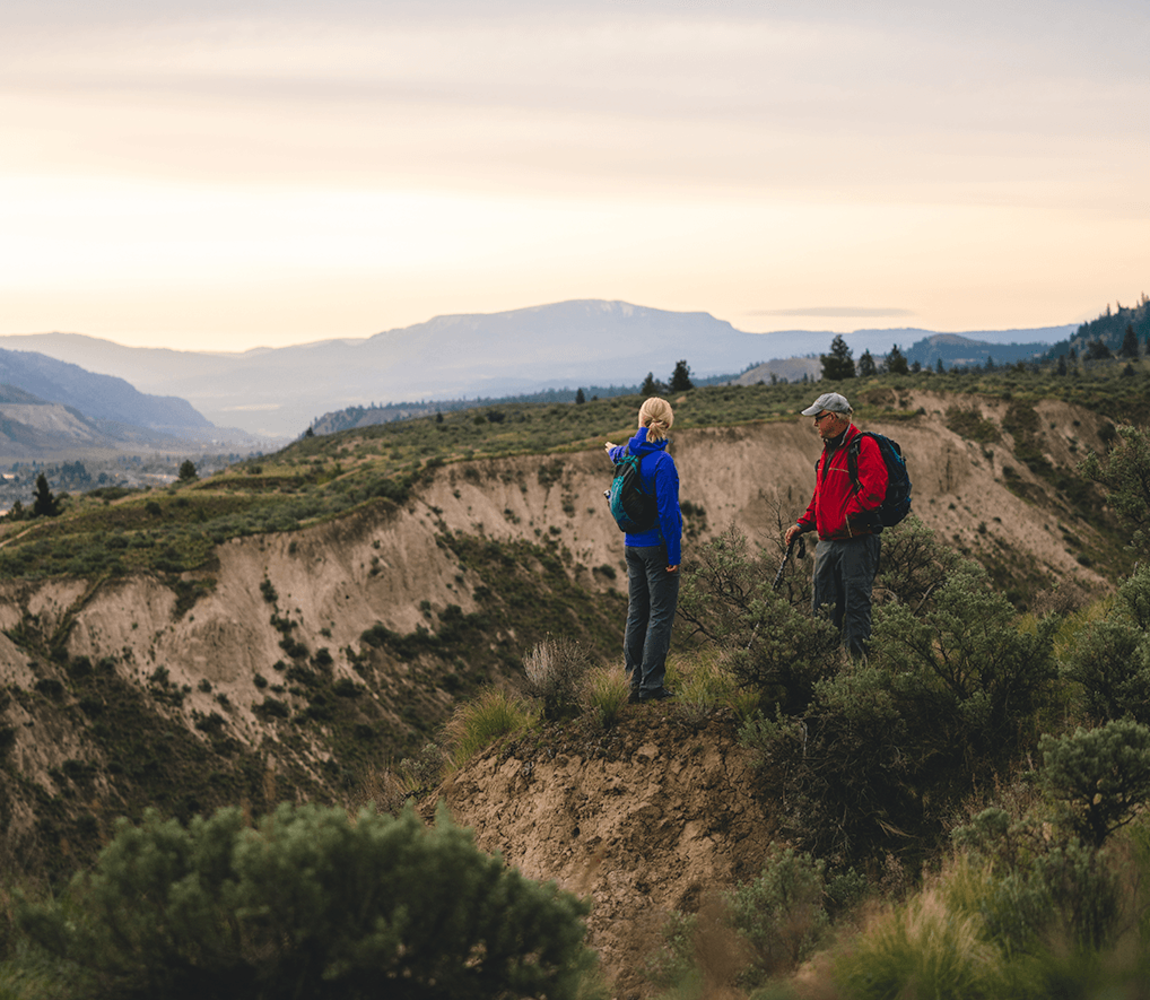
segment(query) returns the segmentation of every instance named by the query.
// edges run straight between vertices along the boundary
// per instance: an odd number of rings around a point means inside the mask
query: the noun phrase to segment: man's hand
[[[679,569],[679,565],[670,565],[666,567],[666,573],[676,573]]]
[[[789,547],[797,536],[802,533],[802,530],[798,524],[794,524],[788,529],[784,535],[784,542]]]

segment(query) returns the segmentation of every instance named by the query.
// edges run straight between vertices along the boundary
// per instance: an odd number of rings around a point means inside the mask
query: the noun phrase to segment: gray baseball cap
[[[811,406],[801,411],[803,416],[812,416],[823,411],[845,414],[853,412],[849,403],[843,395],[835,392],[828,392],[819,396]]]

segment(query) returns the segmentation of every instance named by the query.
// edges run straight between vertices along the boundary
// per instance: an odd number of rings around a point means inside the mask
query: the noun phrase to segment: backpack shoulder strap
[[[861,439],[865,436],[874,436],[864,431],[860,431],[849,444],[847,448],[847,458],[848,474],[856,492],[861,488],[861,483],[858,476],[858,464],[861,447]]]

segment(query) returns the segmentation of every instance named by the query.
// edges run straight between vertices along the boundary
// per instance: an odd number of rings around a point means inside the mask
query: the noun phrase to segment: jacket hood
[[[647,427],[641,427],[628,443],[631,453],[641,457],[650,454],[666,450],[670,439],[664,438],[655,442],[647,441]]]

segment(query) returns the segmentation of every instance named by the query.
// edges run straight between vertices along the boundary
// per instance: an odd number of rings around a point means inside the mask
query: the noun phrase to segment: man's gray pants
[[[878,535],[863,535],[847,540],[817,541],[813,582],[813,605],[816,612],[828,605],[833,605],[831,620],[842,632],[842,641],[853,657],[864,655],[871,632],[871,603],[873,584],[878,565],[881,542]]]

